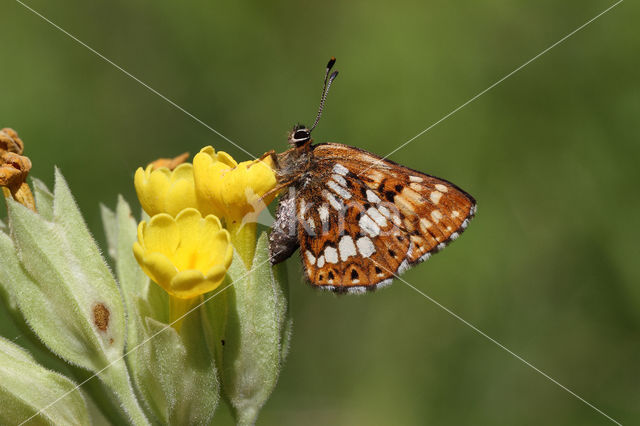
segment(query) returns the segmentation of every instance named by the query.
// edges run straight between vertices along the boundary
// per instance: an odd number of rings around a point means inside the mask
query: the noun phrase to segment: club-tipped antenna
[[[321,117],[326,99],[328,93],[331,85],[333,81],[338,75],[338,71],[334,71],[333,73],[329,74],[332,68],[336,61],[336,57],[331,57],[327,65],[326,70],[322,94],[319,109],[314,123],[310,130],[310,133],[316,127]]]

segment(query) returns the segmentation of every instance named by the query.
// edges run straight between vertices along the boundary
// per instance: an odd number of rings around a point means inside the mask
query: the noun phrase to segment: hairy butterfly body
[[[465,230],[477,210],[474,198],[452,183],[405,167],[360,149],[337,143],[312,144],[311,132],[319,120],[328,89],[338,72],[328,75],[335,59],[328,63],[320,109],[313,128],[308,129],[301,125],[295,126],[289,136],[289,142],[292,148],[276,156],[278,189],[289,188],[281,195],[273,229],[270,235],[270,249],[272,265],[283,261],[299,248],[306,277],[312,285],[338,292],[360,292],[384,285],[413,265],[425,260],[454,240]]]

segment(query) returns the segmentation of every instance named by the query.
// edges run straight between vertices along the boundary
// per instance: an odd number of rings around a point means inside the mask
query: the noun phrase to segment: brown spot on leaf
[[[107,308],[103,303],[97,303],[93,308],[94,323],[99,330],[103,332],[107,330],[109,323],[110,312]]]

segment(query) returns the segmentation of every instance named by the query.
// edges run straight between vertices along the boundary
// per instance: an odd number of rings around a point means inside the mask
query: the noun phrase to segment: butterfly
[[[269,237],[271,263],[276,264],[289,258],[299,247],[306,279],[314,286],[336,292],[359,293],[386,285],[410,267],[429,258],[432,254],[441,250],[462,233],[476,213],[476,202],[473,197],[451,182],[408,168],[363,150],[338,143],[313,144],[311,133],[318,123],[328,91],[338,72],[329,74],[336,60],[332,57],[327,66],[319,111],[314,124],[310,129],[302,125],[296,125],[288,136],[289,150],[279,154],[272,153],[276,162],[277,190],[289,189],[280,196],[274,225]]]

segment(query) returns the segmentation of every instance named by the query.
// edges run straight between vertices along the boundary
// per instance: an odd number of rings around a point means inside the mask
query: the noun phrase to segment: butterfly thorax
[[[312,140],[310,140],[300,146],[296,146],[284,152],[277,155],[277,164],[276,175],[278,183],[282,185],[292,185],[301,179],[311,166],[313,155]]]

